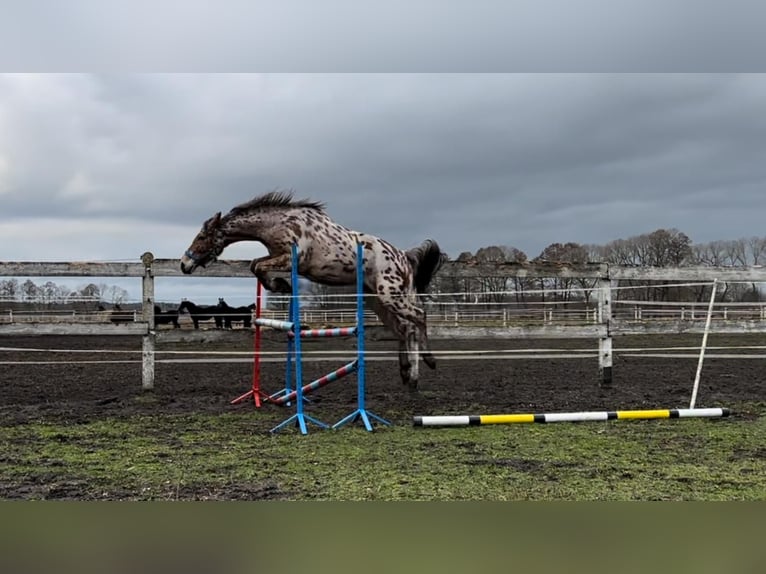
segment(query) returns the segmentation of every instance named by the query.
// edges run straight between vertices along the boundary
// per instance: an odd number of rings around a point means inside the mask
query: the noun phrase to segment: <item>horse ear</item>
[[[213,217],[212,223],[213,225],[217,225],[220,223],[221,217],[221,213],[219,210]]]

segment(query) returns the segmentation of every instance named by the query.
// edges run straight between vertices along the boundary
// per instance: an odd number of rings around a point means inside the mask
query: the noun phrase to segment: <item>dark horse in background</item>
[[[413,389],[418,388],[418,363],[420,355],[429,367],[435,368],[436,362],[428,347],[425,309],[420,306],[419,295],[425,293],[432,278],[446,259],[435,240],[427,239],[417,247],[404,251],[375,236],[351,230],[331,220],[322,203],[308,200],[294,200],[290,192],[273,191],[237,206],[224,215],[218,212],[206,221],[180,260],[181,271],[187,274],[216,260],[228,245],[242,241],[258,241],[266,247],[269,255],[252,260],[250,268],[264,287],[271,291],[284,291],[286,282],[270,273],[291,270],[291,244],[298,244],[298,273],[311,281],[330,286],[355,285],[357,244],[363,245],[364,293],[373,295],[371,303],[378,317],[399,338],[399,362],[402,381]]]
[[[123,310],[119,304],[114,304],[113,309],[109,313],[109,319],[112,323],[116,324],[132,322],[134,321],[135,317],[134,311],[127,310]],[[101,311],[106,311],[103,305],[99,305],[98,310]]]
[[[168,324],[172,324],[174,328],[180,328],[178,320],[179,310],[174,310],[162,311],[159,305],[154,305],[154,316],[156,325]]]
[[[195,329],[199,329],[199,321],[215,320],[215,328],[220,330],[223,326],[223,318],[219,305],[199,305],[187,300],[183,300],[177,309],[179,315],[185,311],[188,312],[193,322]]]
[[[218,307],[221,315],[224,321],[224,327],[227,329],[232,329],[232,324],[235,322],[243,322],[243,328],[250,328],[252,324],[252,314],[256,304],[251,304],[247,306],[232,307],[227,304],[223,298],[219,298]]]

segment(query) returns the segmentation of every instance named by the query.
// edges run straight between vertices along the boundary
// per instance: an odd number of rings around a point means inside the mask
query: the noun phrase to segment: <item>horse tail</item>
[[[426,239],[418,246],[410,249],[405,252],[414,272],[414,284],[418,294],[425,293],[433,277],[448,258],[447,254],[442,252],[437,242],[431,239]]]

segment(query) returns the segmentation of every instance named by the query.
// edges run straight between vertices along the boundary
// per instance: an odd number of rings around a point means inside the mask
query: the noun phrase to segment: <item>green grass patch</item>
[[[766,500],[766,424],[763,405],[735,405],[735,412],[751,414],[721,419],[701,419],[505,425],[438,429],[401,425],[369,433],[360,427],[345,427],[334,432],[312,428],[305,437],[292,428],[275,435],[263,431],[262,413],[170,415],[101,420],[82,424],[34,423],[0,427],[0,440],[5,446],[0,457],[0,497],[155,500],[196,499],[391,500]]]

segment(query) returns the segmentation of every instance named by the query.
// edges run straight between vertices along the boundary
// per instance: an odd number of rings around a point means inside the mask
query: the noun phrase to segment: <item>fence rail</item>
[[[593,305],[569,301],[531,302],[526,305],[494,305],[481,301],[471,308],[471,304],[439,301],[427,304],[431,337],[458,337],[597,338],[599,346],[599,367],[603,384],[611,383],[612,336],[631,334],[694,333],[703,331],[706,314],[703,303],[688,303],[619,301],[613,297],[619,281],[652,281],[651,289],[680,286],[676,284],[656,284],[663,281],[711,282],[766,282],[766,267],[707,267],[657,268],[623,267],[599,263],[577,264],[540,263],[506,264],[480,264],[447,262],[438,274],[453,278],[491,277],[522,278],[587,278],[592,285],[583,290],[595,296]],[[154,383],[154,350],[158,332],[154,315],[154,282],[156,277],[182,277],[179,261],[172,259],[156,259],[148,252],[142,255],[140,263],[96,262],[0,262],[0,277],[81,277],[140,277],[142,281],[141,308],[133,312],[133,321],[111,325],[102,313],[32,313],[16,310],[4,312],[0,305],[0,335],[141,335],[143,340],[143,388],[152,388]],[[719,303],[714,306],[710,332],[733,333],[766,333],[766,304],[756,302],[739,304]],[[327,311],[306,309],[302,320],[307,324],[343,326],[355,322],[354,313],[340,310]],[[210,277],[252,277],[248,261],[227,260],[200,270],[198,275]],[[182,329],[162,330],[161,340],[183,339]],[[285,313],[271,309],[266,316],[285,320]],[[364,319],[372,325],[379,323],[374,315],[367,312]]]
[[[572,308],[554,308],[546,305],[522,307],[501,307],[477,310],[465,306],[454,311],[434,309],[427,307],[429,324],[464,326],[484,324],[506,326],[521,324],[562,324],[575,326],[599,323],[598,307]],[[707,313],[707,304],[635,302],[618,302],[613,304],[611,319],[619,321],[705,321]],[[0,301],[0,323],[110,323],[111,311],[92,311],[53,309],[27,310],[4,310]],[[757,304],[749,303],[715,303],[711,321],[766,321],[766,302]],[[356,322],[356,311],[348,309],[326,310],[308,309],[301,310],[301,323],[313,326],[350,326]],[[265,318],[288,321],[287,311],[266,309],[262,313]],[[123,310],[124,322],[141,321],[143,317],[141,309]],[[365,323],[378,324],[380,320],[372,311],[365,311]],[[191,325],[191,320],[183,314],[178,318],[182,324]]]

